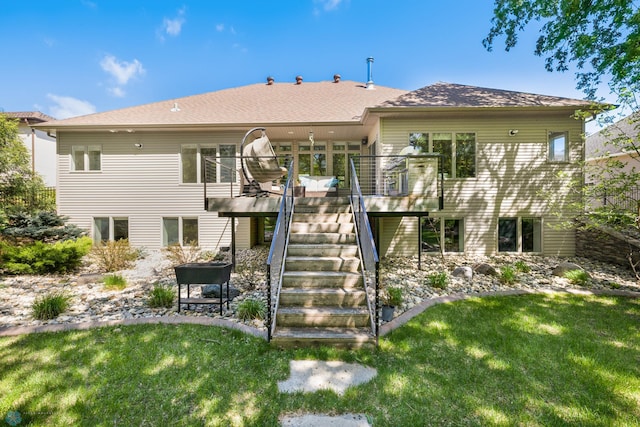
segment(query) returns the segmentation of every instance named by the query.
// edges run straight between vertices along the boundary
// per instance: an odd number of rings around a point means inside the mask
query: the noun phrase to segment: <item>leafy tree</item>
[[[40,176],[32,171],[30,165],[30,155],[19,136],[18,121],[0,113],[0,199],[2,203],[0,207],[0,227],[5,220],[6,214],[21,211],[34,212],[38,210],[50,210],[54,208],[51,203],[45,200],[37,200],[32,196],[44,190],[46,185]],[[22,203],[27,199],[30,203]]]
[[[490,52],[499,36],[505,36],[505,49],[508,51],[518,43],[518,34],[534,21],[542,23],[535,49],[535,55],[546,57],[546,70],[566,72],[571,64],[575,64],[578,89],[583,90],[589,99],[593,99],[603,77],[609,77],[612,91],[618,95],[625,104],[629,104],[636,111],[638,101],[635,94],[640,93],[640,12],[636,0],[495,0],[494,15],[492,19],[492,26],[487,37],[483,40],[483,44]]]

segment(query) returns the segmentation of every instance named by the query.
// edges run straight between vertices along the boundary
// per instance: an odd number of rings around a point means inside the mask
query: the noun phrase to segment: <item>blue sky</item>
[[[302,75],[305,81],[329,80],[338,72],[344,80],[367,81],[366,57],[374,57],[373,78],[377,85],[412,90],[440,81],[577,98],[584,97],[575,87],[573,72],[551,73],[544,70],[544,59],[533,55],[537,35],[532,27],[521,36],[518,46],[507,54],[500,43],[490,53],[481,45],[491,26],[493,0],[359,0],[225,1],[115,0],[13,1],[3,0],[0,18],[0,37],[3,42],[3,59],[0,71],[0,109],[7,111],[40,111],[58,118],[104,111],[261,82],[271,75],[279,82],[294,82],[296,75]]]

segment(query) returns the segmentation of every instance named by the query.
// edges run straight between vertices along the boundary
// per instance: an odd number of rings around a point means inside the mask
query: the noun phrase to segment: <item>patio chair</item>
[[[269,140],[265,132],[265,128],[256,127],[248,131],[243,138],[240,149],[241,154],[240,158],[243,177],[245,183],[243,187],[243,195],[263,196],[271,193],[272,182],[286,175],[287,169],[280,166],[277,157]],[[261,136],[248,143],[247,140],[255,131],[261,131]]]

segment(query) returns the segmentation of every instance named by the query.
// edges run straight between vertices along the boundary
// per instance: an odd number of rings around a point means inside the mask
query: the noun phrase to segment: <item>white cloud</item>
[[[55,105],[49,107],[50,115],[58,119],[63,119],[83,115],[92,114],[96,112],[95,106],[88,102],[71,97],[64,96],[60,96],[53,94],[47,94],[47,98],[55,102]]]
[[[344,0],[314,0],[314,3],[321,6],[323,10],[329,12],[337,9],[343,1]]]
[[[126,92],[120,87],[112,87],[114,88],[109,88],[108,91],[114,96],[119,98],[123,98],[126,94]]]
[[[216,28],[216,31],[221,32],[223,32],[225,28],[225,25],[223,24],[217,24],[215,28]]]
[[[134,62],[120,61],[113,55],[106,55],[100,63],[103,70],[114,77],[118,83],[118,84],[123,85],[127,84],[129,80],[137,75],[141,75],[145,73],[145,71],[141,63],[136,58],[132,61]]]
[[[182,27],[186,21],[184,17],[186,9],[184,7],[177,11],[179,12],[174,19],[164,18],[163,23],[163,29],[168,35],[173,36],[177,36],[181,33]]]

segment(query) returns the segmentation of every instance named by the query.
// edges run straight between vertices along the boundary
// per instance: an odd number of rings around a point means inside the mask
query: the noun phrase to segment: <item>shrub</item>
[[[448,277],[446,272],[441,272],[437,273],[434,273],[428,276],[428,280],[431,287],[439,289],[446,289],[448,285]]]
[[[54,243],[46,243],[38,241],[25,245],[13,245],[6,242],[0,242],[0,261],[2,261],[4,271],[10,274],[33,274],[64,273],[73,270],[79,266],[83,257],[89,252],[92,244],[91,239],[87,237],[83,237],[76,240],[67,240]]]
[[[384,289],[383,296],[383,304],[391,306],[401,306],[403,299],[402,292],[402,288],[398,287],[391,286]]]
[[[176,295],[173,289],[169,286],[155,284],[151,292],[150,297],[148,301],[148,305],[153,308],[172,308]]]
[[[122,270],[129,268],[138,257],[138,251],[130,246],[128,239],[121,239],[116,241],[112,241],[100,242],[93,247],[91,254],[92,258],[101,270],[108,272],[112,272]]]
[[[43,211],[32,215],[25,213],[8,214],[5,225],[0,232],[3,236],[17,240],[29,242],[38,241],[53,243],[52,242],[77,239],[85,234],[85,231],[72,224],[65,224],[67,217],[61,216],[54,212]]]
[[[267,311],[267,306],[265,302],[256,298],[251,298],[251,297],[244,300],[238,304],[237,312],[240,319],[242,320],[265,319]]]
[[[32,306],[33,318],[40,320],[47,320],[54,319],[68,308],[71,297],[63,293],[52,293],[36,298]]]
[[[514,284],[516,281],[516,273],[514,267],[508,265],[501,268],[500,276],[499,278],[501,283],[508,285]]]
[[[121,290],[125,288],[127,284],[126,280],[123,276],[115,274],[111,274],[113,275],[108,275],[104,277],[104,284],[106,289],[111,290]]]
[[[615,282],[610,282],[609,285],[612,289],[620,289],[622,287],[619,283]]]
[[[584,286],[588,284],[590,277],[588,273],[584,270],[572,270],[564,272],[564,277],[568,279],[570,283],[575,285]]]
[[[187,263],[195,262],[200,259],[200,249],[196,243],[196,242],[191,241],[188,246],[182,246],[178,244],[169,245],[162,249],[167,259],[175,266]]]
[[[524,261],[523,260],[519,260],[514,263],[514,266],[517,272],[525,273],[529,273],[531,270],[530,266]]]

